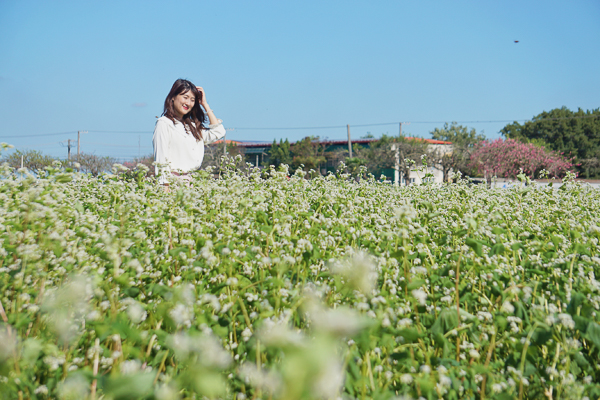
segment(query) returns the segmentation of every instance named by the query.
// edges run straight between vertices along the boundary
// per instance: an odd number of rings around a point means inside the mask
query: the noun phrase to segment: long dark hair
[[[175,123],[176,120],[182,123],[185,129],[190,132],[196,139],[198,141],[202,139],[202,130],[206,129],[204,123],[207,117],[204,111],[200,105],[201,99],[201,94],[193,83],[184,79],[178,79],[175,82],[166,98],[164,105],[164,110],[162,115],[165,116]],[[191,110],[180,119],[177,116],[174,110],[173,103],[173,99],[178,95],[189,91],[191,91],[195,98],[194,105]]]

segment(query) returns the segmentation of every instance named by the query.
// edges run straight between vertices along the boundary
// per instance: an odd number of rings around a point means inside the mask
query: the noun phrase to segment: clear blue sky
[[[350,124],[352,137],[398,133],[398,124],[360,127],[355,125],[406,122],[404,133],[424,137],[445,121],[502,121],[525,120],[556,107],[591,109],[600,107],[600,0],[549,1],[424,1],[232,1],[50,1],[0,0],[0,139],[22,149],[36,149],[55,156],[66,156],[67,149],[58,143],[77,136],[77,130],[89,130],[82,138],[82,151],[124,158],[150,153],[155,117],[161,114],[164,99],[176,78],[186,78],[205,88],[209,102],[229,130],[227,139],[248,140],[298,139],[310,135],[343,140],[346,136],[345,124]],[[507,122],[463,122],[492,139]],[[334,129],[252,130],[243,128],[316,127],[340,126]],[[24,137],[62,132],[74,132],[57,135]]]

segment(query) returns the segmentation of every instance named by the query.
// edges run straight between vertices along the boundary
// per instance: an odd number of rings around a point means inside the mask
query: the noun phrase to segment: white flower
[[[423,289],[419,288],[420,289],[416,289],[411,292],[413,296],[417,300],[420,305],[426,305],[426,300],[428,296],[426,292]]]
[[[439,378],[439,382],[442,387],[448,388],[451,386],[452,382],[450,378],[448,376],[444,375],[440,375]]]
[[[133,302],[127,309],[127,314],[130,319],[133,323],[137,324],[143,321],[147,318],[147,313],[144,309],[142,305],[136,302]]]
[[[34,390],[35,395],[36,394],[48,395],[48,389],[46,385],[42,385],[38,387]]]
[[[330,265],[331,271],[335,274],[341,275],[349,286],[357,289],[367,295],[371,293],[377,280],[378,275],[377,270],[372,257],[363,251],[359,251],[352,256],[352,257],[341,262],[335,262]]]
[[[314,301],[311,305],[308,306],[307,314],[312,322],[315,329],[333,334],[339,336],[350,336],[367,327],[370,323],[354,311],[345,307],[340,307],[334,310],[330,310],[323,308]]]
[[[303,346],[305,338],[303,334],[293,330],[285,323],[275,323],[270,319],[266,319],[258,333],[258,337],[268,346]]]
[[[510,302],[506,301],[502,304],[501,309],[501,311],[505,313],[510,314],[514,313],[515,309],[515,308]]]
[[[249,340],[253,334],[252,333],[251,331],[247,326],[242,332],[241,336],[245,342],[249,341]]]
[[[9,332],[5,327],[0,327],[0,363],[12,356],[15,349],[16,349],[17,343],[16,338],[14,332]]]
[[[575,323],[572,318],[570,314],[562,313],[558,315],[559,322],[568,329],[574,329],[575,327]]]
[[[246,362],[240,368],[240,375],[246,384],[249,384],[257,388],[270,394],[275,394],[279,392],[283,384],[280,376],[272,371],[268,372],[264,369],[259,370],[254,364]]]
[[[123,375],[130,375],[140,371],[141,367],[141,362],[138,360],[125,360],[127,361],[123,361],[120,365],[120,370]]]
[[[408,327],[413,323],[412,319],[408,318],[403,318],[405,319],[400,319],[397,324],[399,330],[400,329],[404,329]]]
[[[172,386],[167,384],[162,384],[164,385],[159,386],[155,393],[155,398],[158,400],[179,400],[180,398],[177,389]]]

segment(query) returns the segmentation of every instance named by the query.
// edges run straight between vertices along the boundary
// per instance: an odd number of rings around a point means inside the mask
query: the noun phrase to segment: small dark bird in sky
[[[514,43],[519,43],[519,41],[517,40],[515,40]]]

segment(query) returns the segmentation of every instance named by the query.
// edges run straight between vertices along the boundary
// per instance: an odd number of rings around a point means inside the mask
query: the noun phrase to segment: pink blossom
[[[470,159],[470,165],[478,170],[478,172],[487,176],[495,176],[507,178],[514,178],[519,174],[522,168],[524,174],[532,178],[536,178],[542,170],[548,171],[550,177],[555,177],[559,178],[565,175],[568,170],[574,166],[571,162],[560,155],[529,143],[523,143],[513,139],[498,139],[493,141],[483,141],[475,150]]]

